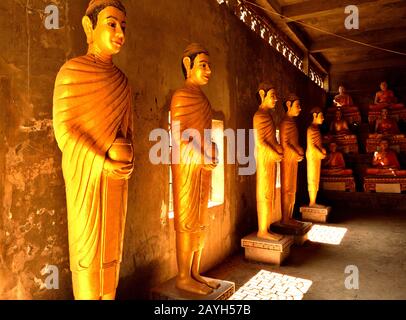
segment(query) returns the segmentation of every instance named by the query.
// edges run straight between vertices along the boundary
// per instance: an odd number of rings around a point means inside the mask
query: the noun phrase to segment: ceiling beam
[[[369,44],[375,45],[392,43],[402,41],[406,41],[406,28],[389,28],[385,29],[366,31],[361,33],[357,33],[352,35],[344,34],[339,35],[354,40]],[[314,53],[317,52],[322,52],[330,50],[346,50],[352,48],[364,47],[363,45],[352,42],[338,37],[332,36],[324,36],[314,40],[310,47],[310,52]]]
[[[350,5],[354,5],[355,0],[337,0],[333,1],[317,0],[309,0],[307,1],[298,3],[285,6],[282,7],[282,13],[284,16],[294,20],[301,20],[319,17],[323,15],[335,13],[339,13],[344,14],[344,10],[346,6]],[[378,2],[375,0],[358,0],[356,4],[357,6],[365,3]]]
[[[380,69],[398,67],[406,68],[406,59],[400,55],[399,57],[395,57],[390,59],[384,59],[364,61],[357,61],[349,63],[339,64],[333,64],[330,71],[332,73],[342,73],[361,70]]]

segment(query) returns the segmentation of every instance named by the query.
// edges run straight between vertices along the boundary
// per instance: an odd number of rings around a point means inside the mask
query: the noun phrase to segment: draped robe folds
[[[211,186],[211,171],[204,168],[204,161],[205,145],[212,147],[211,137],[206,136],[204,131],[212,129],[212,109],[210,103],[200,87],[187,84],[173,94],[171,105],[171,128],[173,145],[172,152],[173,194],[174,195],[175,231],[182,233],[189,233],[194,235],[193,239],[197,239],[195,243],[191,243],[194,251],[202,248],[204,244],[204,238],[203,234],[209,225],[208,210],[208,204]],[[191,139],[183,139],[185,135]],[[208,156],[211,152],[205,151]]]
[[[73,276],[74,293],[85,293],[89,295],[100,296],[113,292],[117,288],[119,268],[122,256],[122,246],[128,194],[128,180],[113,179],[103,171],[106,154],[118,135],[131,140],[132,128],[131,91],[126,76],[111,62],[100,61],[90,54],[69,61],[60,69],[55,83],[53,112],[55,136],[59,147],[63,153],[62,166],[66,187],[68,217],[70,266]]]
[[[298,139],[299,135],[295,119],[293,117],[285,116],[280,126],[281,143],[283,150],[284,157],[281,163],[281,182],[282,204],[282,214],[291,217],[295,202],[295,198],[297,187],[298,158],[303,155],[303,149],[300,147]]]
[[[323,167],[321,171],[322,175],[351,175],[353,170],[349,169],[345,169],[346,165],[345,160],[342,153],[340,152],[333,152],[335,153],[330,153],[323,163],[322,162]]]
[[[395,120],[391,119],[384,119],[380,120],[377,120],[376,129],[376,133],[381,134],[399,134],[400,132],[399,128]]]
[[[307,135],[307,149],[306,153],[307,163],[308,187],[309,191],[318,191],[319,189],[320,176],[321,166],[321,161],[324,157],[322,144],[322,139],[320,131],[318,125],[312,125],[308,128]]]
[[[277,220],[276,213],[274,209],[275,205],[276,173],[276,161],[278,154],[282,152],[282,148],[278,143],[276,139],[276,129],[271,114],[267,111],[260,109],[255,114],[253,122],[253,126],[255,131],[256,159],[257,171],[256,184],[257,206],[258,215],[262,215],[267,216],[270,222]]]
[[[391,90],[387,90],[385,91],[379,91],[376,95],[376,102],[379,104],[371,104],[370,106],[370,110],[375,111],[380,111],[384,108],[395,109],[401,109],[405,108],[405,105],[401,103],[398,103],[393,91]]]

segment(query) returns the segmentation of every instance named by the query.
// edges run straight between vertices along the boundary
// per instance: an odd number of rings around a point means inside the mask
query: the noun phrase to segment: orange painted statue
[[[335,96],[334,101],[334,103],[337,108],[341,108],[345,112],[357,112],[359,111],[358,107],[355,106],[351,97],[347,92],[346,94],[346,90],[344,86],[340,86],[339,89],[339,94]]]
[[[395,110],[404,109],[405,105],[401,103],[398,103],[397,99],[395,96],[393,91],[388,89],[388,85],[387,82],[382,82],[380,86],[381,90],[381,91],[377,92],[375,98],[374,104],[370,105],[369,109],[371,110],[369,111],[380,111],[384,108],[386,108],[390,110]]]
[[[337,150],[337,144],[333,141],[329,146],[330,152],[325,160],[322,161],[322,166],[321,175],[328,176],[343,176],[352,175],[353,171],[350,169],[346,169],[346,165],[343,154]]]
[[[324,120],[324,116],[322,110],[319,108],[313,108],[311,111],[313,118],[312,124],[310,126],[307,131],[307,149],[306,153],[307,165],[308,187],[310,202],[309,207],[314,207],[316,208],[325,207],[316,203],[317,195],[319,190],[321,167],[321,161],[326,158],[327,154],[326,150],[322,147],[322,137],[320,131],[319,126],[323,124]]]
[[[385,107],[381,112],[381,119],[376,120],[375,131],[378,134],[391,135],[395,135],[400,134],[400,131],[398,125],[396,121],[388,117],[388,111]]]
[[[300,99],[294,94],[290,94],[285,104],[286,114],[280,125],[281,144],[283,148],[283,159],[281,163],[281,192],[282,196],[281,200],[282,206],[282,223],[285,224],[295,226],[300,226],[303,224],[293,219],[293,215],[296,196],[297,185],[298,163],[304,160],[304,150],[299,144],[299,135],[296,120],[301,111]]]
[[[276,213],[275,208],[276,170],[276,163],[283,159],[283,151],[276,138],[276,128],[270,111],[276,107],[277,97],[275,87],[267,83],[261,83],[258,90],[257,95],[259,99],[260,105],[258,110],[254,116],[253,125],[255,132],[256,158],[257,170],[256,185],[258,225],[258,230],[257,237],[269,240],[279,240],[284,237],[280,235],[268,231],[271,224],[276,221],[275,217]]]
[[[396,152],[389,148],[389,141],[383,138],[380,143],[380,150],[376,151],[373,158],[372,162],[373,168],[367,168],[367,175],[385,175],[402,176],[406,176],[406,170],[401,170],[401,169]]]
[[[122,255],[128,193],[128,182],[133,170],[132,125],[132,97],[127,78],[112,62],[112,56],[119,52],[125,41],[126,12],[120,1],[114,0],[92,0],[82,21],[89,47],[87,55],[75,58],[65,63],[58,73],[55,85],[53,114],[56,139],[63,154],[62,167],[66,186],[69,238],[70,266],[72,273],[73,287],[75,299],[84,300],[106,300],[115,299]]]
[[[204,134],[204,130],[212,129],[212,108],[209,101],[201,88],[208,83],[211,76],[210,60],[209,53],[201,44],[193,43],[185,49],[182,60],[183,73],[186,79],[184,86],[174,93],[171,104],[171,128],[173,140],[172,159],[173,186],[178,272],[176,283],[177,288],[194,294],[207,295],[219,287],[219,283],[205,280],[200,274],[200,263],[209,225],[208,206],[211,183],[212,170],[216,167],[218,161],[213,151],[216,147]],[[182,136],[189,133],[192,141]],[[180,156],[177,160],[177,152]]]

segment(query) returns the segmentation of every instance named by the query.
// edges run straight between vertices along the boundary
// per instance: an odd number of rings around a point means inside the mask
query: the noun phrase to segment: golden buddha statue
[[[359,111],[357,107],[353,105],[353,101],[351,97],[346,91],[345,87],[342,84],[339,88],[339,94],[335,96],[334,101],[335,107],[340,108],[346,112],[355,112]]]
[[[322,166],[321,175],[326,176],[343,176],[352,175],[353,171],[350,169],[346,169],[346,165],[343,154],[337,150],[337,143],[333,142],[329,144],[329,149],[330,153],[327,156],[322,162]]]
[[[384,108],[381,112],[381,118],[376,121],[375,129],[375,133],[377,134],[390,135],[395,135],[400,134],[400,131],[398,125],[396,121],[388,117],[388,109]]]
[[[378,149],[375,153],[372,162],[373,168],[368,168],[366,172],[369,175],[381,175],[402,176],[406,176],[406,170],[401,170],[397,155],[395,151],[389,149],[389,141],[386,139],[381,139],[380,145]]]
[[[285,104],[286,114],[280,125],[281,144],[283,148],[283,159],[281,163],[281,191],[282,197],[281,201],[282,205],[282,224],[290,225],[295,227],[303,224],[293,219],[293,215],[296,196],[297,183],[298,163],[304,160],[304,150],[299,144],[299,135],[296,122],[296,118],[300,115],[301,109],[300,100],[298,96],[294,94],[290,94]]]
[[[320,208],[325,206],[318,205],[316,202],[320,181],[321,161],[326,158],[327,154],[326,150],[322,146],[322,139],[320,131],[319,126],[323,124],[324,120],[324,116],[322,110],[316,107],[311,110],[311,112],[313,119],[312,123],[307,131],[307,149],[306,153],[307,165],[308,187],[310,202],[309,207]]]
[[[183,72],[186,79],[184,86],[174,93],[171,103],[171,128],[173,140],[172,158],[173,188],[178,270],[176,285],[179,289],[199,295],[208,295],[220,286],[217,281],[207,281],[200,274],[200,263],[209,225],[208,206],[211,183],[212,170],[217,166],[218,161],[212,151],[216,145],[210,141],[194,141],[190,144],[188,139],[180,138],[184,133],[193,130],[199,134],[201,138],[205,137],[204,130],[212,128],[212,108],[201,87],[208,84],[211,74],[209,53],[201,44],[193,43],[185,49],[182,61]],[[179,161],[174,161],[177,152],[180,156]],[[204,147],[211,144],[211,148]]]
[[[275,209],[276,169],[276,163],[283,159],[283,150],[277,141],[276,136],[276,129],[270,111],[276,107],[277,99],[276,89],[271,85],[267,83],[261,83],[257,92],[257,96],[260,103],[259,110],[254,114],[253,125],[255,132],[256,158],[257,171],[256,184],[256,190],[258,225],[258,231],[257,236],[262,239],[279,241],[284,236],[274,233],[268,231],[271,224],[275,219]]]
[[[343,117],[342,111],[339,107],[336,111],[334,121],[331,123],[330,127],[330,131],[334,136],[338,136],[351,135],[351,131],[350,131],[348,123]]]
[[[128,182],[133,170],[132,127],[132,97],[127,78],[112,62],[112,56],[120,52],[125,40],[126,10],[119,0],[91,0],[82,22],[89,46],[87,55],[70,60],[64,64],[57,75],[54,92],[53,120],[56,139],[63,154],[62,167],[66,186],[69,238],[70,266],[72,273],[73,288],[75,299],[82,300],[111,300],[115,297],[122,257],[124,230],[127,208]]]
[[[393,91],[388,89],[388,85],[385,81],[380,84],[380,87],[381,91],[377,92],[375,97],[374,104],[370,105],[369,108],[370,111],[380,111],[384,108],[386,108],[390,110],[398,110],[403,109],[405,108],[404,104],[400,103],[398,103],[397,99],[395,96]]]

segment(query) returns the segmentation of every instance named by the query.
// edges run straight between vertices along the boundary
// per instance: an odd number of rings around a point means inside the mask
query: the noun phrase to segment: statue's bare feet
[[[220,283],[217,281],[211,280],[207,280],[204,278],[199,274],[192,274],[192,277],[197,281],[204,284],[209,287],[213,289],[218,289],[220,287]]]
[[[285,236],[274,233],[264,232],[258,232],[257,235],[258,238],[274,241],[279,241]]]
[[[214,290],[205,284],[199,282],[191,278],[181,279],[178,278],[176,282],[176,287],[179,289],[192,293],[200,295],[208,295],[212,293],[213,291]]]

